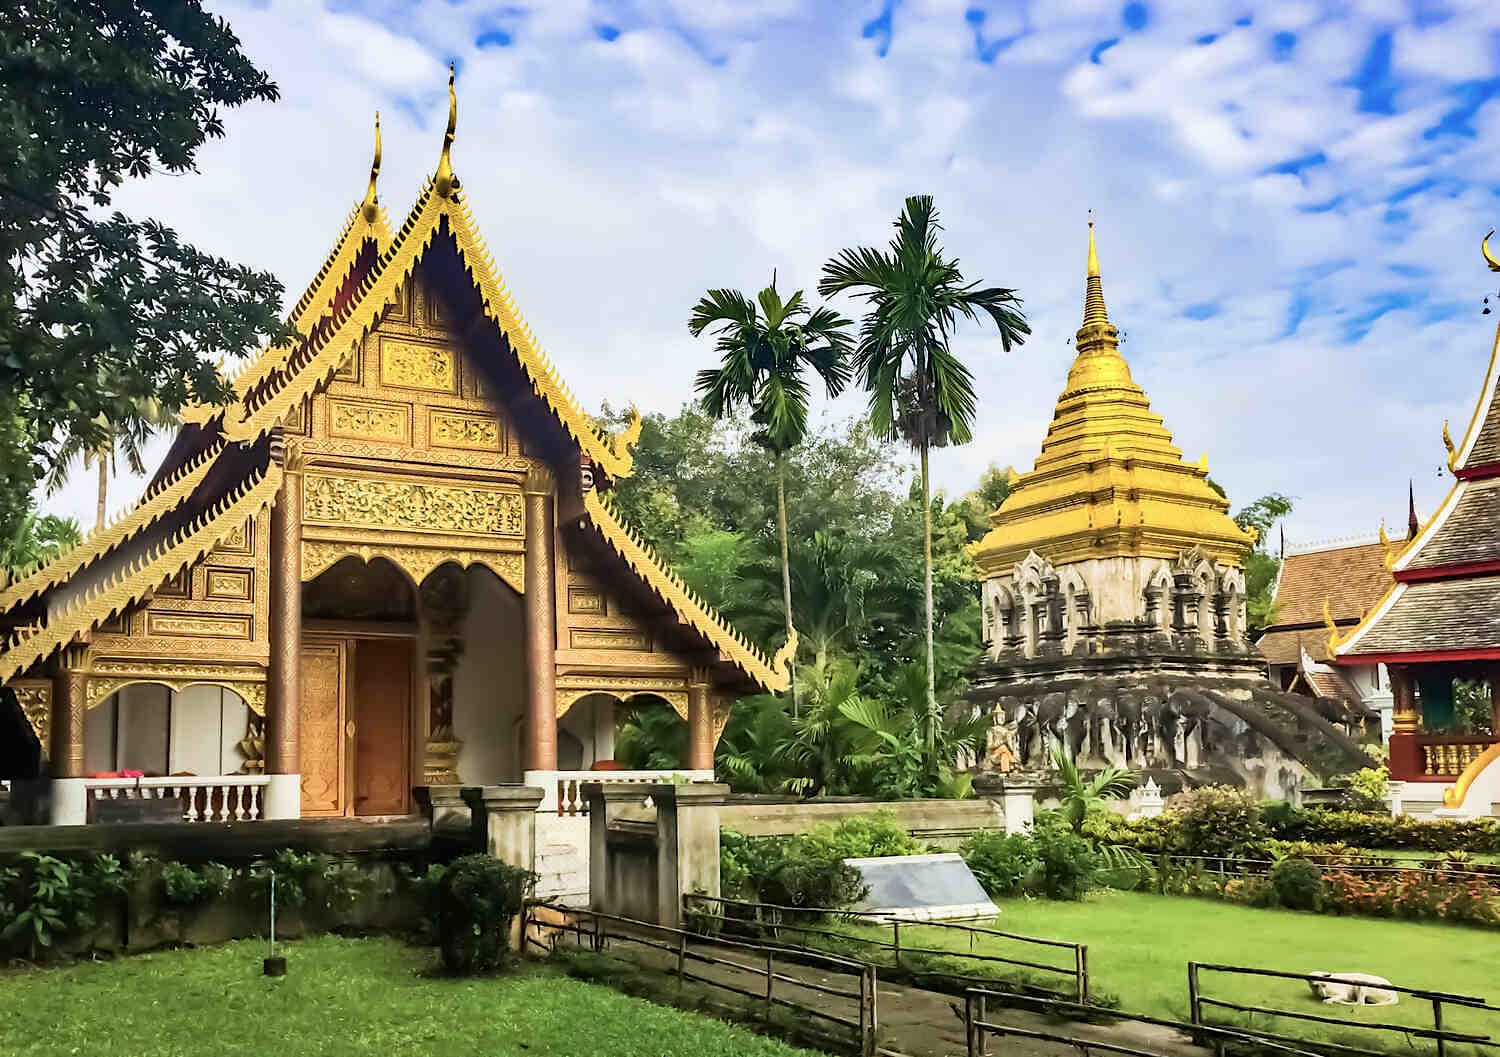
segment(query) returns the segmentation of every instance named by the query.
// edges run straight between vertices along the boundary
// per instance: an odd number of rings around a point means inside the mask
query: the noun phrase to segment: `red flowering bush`
[[[1399,875],[1363,876],[1347,869],[1331,870],[1324,875],[1324,909],[1331,913],[1427,920],[1441,920],[1492,927],[1500,926],[1500,893],[1482,878],[1435,871],[1405,871]]]

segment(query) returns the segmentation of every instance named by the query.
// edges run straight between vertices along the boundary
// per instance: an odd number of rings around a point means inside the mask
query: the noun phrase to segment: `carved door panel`
[[[345,649],[341,641],[304,644],[302,649],[300,727],[302,813],[303,817],[338,816],[346,813]]]
[[[414,644],[410,638],[362,638],[354,644],[353,678],[354,758],[354,814],[361,815],[405,814],[408,809],[410,770],[411,696]]]

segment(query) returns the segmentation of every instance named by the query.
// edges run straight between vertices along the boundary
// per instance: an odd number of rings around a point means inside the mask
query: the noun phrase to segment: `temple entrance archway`
[[[303,586],[303,636],[301,660],[301,695],[302,815],[306,817],[402,815],[409,812],[413,769],[413,736],[417,683],[418,611],[416,586],[401,568],[382,558],[363,559],[351,556],[340,560]]]

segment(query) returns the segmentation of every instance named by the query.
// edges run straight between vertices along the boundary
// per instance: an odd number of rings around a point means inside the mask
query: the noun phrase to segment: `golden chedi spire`
[[[450,61],[449,94],[449,112],[440,159],[434,178],[434,190],[441,198],[447,198],[460,189],[460,183],[453,170],[451,160],[451,147],[455,139],[456,123],[456,95],[454,87],[455,68]]]
[[[1033,471],[1017,478],[1006,501],[990,515],[992,529],[972,550],[986,576],[1003,575],[1033,549],[1056,565],[1096,558],[1125,557],[1173,558],[1195,545],[1224,564],[1240,566],[1251,538],[1227,516],[1228,504],[1208,483],[1207,458],[1188,464],[1134,378],[1119,348],[1119,333],[1109,319],[1091,218],[1083,320],[1074,338],[1076,354]]]
[[[377,110],[375,117],[375,144],[368,185],[361,207],[361,213],[366,223],[375,224],[379,217],[379,211],[377,191],[377,183],[381,165],[382,152],[379,114]]]

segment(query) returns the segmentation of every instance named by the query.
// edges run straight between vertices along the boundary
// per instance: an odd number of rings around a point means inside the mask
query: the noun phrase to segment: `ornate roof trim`
[[[109,615],[138,602],[148,592],[204,557],[239,525],[271,503],[282,481],[282,470],[271,462],[265,468],[227,492],[220,500],[167,540],[56,614],[50,615],[45,625],[28,632],[22,631],[0,656],[0,684],[5,683],[68,643],[77,633],[94,628]]]
[[[612,548],[655,593],[676,613],[677,617],[730,657],[751,680],[768,692],[785,692],[790,684],[785,665],[776,667],[750,642],[694,593],[616,513],[611,502],[594,489],[583,494],[584,506],[592,522]]]
[[[1469,459],[1486,422],[1500,412],[1494,405],[1497,384],[1500,380],[1500,326],[1497,326],[1496,337],[1493,345],[1483,388],[1463,440],[1458,446],[1455,454],[1450,455],[1449,468],[1456,473],[1467,468]]]
[[[183,503],[202,481],[225,447],[223,441],[218,441],[177,473],[146,492],[139,501],[119,514],[112,523],[96,528],[78,544],[21,577],[0,593],[0,614],[67,580]]]
[[[366,217],[366,203],[361,202],[352,208],[332,249],[288,316],[288,325],[303,334],[330,309],[334,298],[351,271],[366,240],[373,240],[378,253],[383,253],[392,241],[389,220],[383,206],[375,205],[376,219],[372,222]],[[294,341],[286,344],[264,347],[257,356],[240,366],[227,380],[241,401],[275,370],[283,368],[301,343]],[[183,407],[182,420],[187,423],[205,424],[226,411],[225,405],[193,404]]]
[[[1359,641],[1395,604],[1406,591],[1408,584],[1395,580],[1391,587],[1384,596],[1348,634],[1340,637],[1335,630],[1330,632],[1328,647],[1331,660],[1338,661],[1346,657]]]
[[[432,242],[444,217],[481,301],[483,314],[501,330],[534,390],[572,438],[605,475],[616,479],[630,476],[634,464],[630,447],[639,433],[638,415],[624,434],[610,441],[599,431],[574,398],[519,313],[475,227],[463,196],[457,192],[444,199],[429,180],[401,229],[342,314],[334,318],[325,334],[315,335],[302,352],[292,353],[287,360],[290,377],[257,406],[249,408],[239,422],[227,416],[224,430],[232,439],[251,440],[267,432],[304,398],[326,383],[350,350],[365,337]]]

